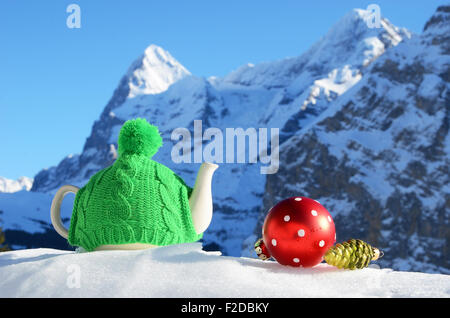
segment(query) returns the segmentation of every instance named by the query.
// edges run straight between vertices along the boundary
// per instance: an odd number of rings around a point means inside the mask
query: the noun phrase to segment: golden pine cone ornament
[[[371,261],[376,260],[383,256],[383,253],[377,248],[373,247],[369,244],[361,240],[357,239],[351,239],[341,244],[338,244],[329,249],[324,256],[324,260],[330,265],[337,266],[335,267],[353,270],[356,269],[361,269],[367,267]]]
[[[256,253],[261,260],[267,260],[271,258],[271,256],[266,247],[262,238],[255,243],[254,248]]]

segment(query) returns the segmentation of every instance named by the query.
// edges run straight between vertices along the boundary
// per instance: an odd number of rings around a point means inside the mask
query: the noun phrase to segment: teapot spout
[[[208,227],[211,221],[213,209],[211,183],[212,185],[212,178],[214,171],[219,167],[216,164],[204,162],[201,166],[198,172],[194,188],[189,199],[189,202],[193,224],[197,234],[203,233]]]

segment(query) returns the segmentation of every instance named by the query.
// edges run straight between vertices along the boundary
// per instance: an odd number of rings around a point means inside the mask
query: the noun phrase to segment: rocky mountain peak
[[[437,8],[436,12],[433,15],[427,22],[424,27],[424,31],[430,31],[430,29],[437,30],[435,31],[442,32],[449,32],[450,26],[450,5],[445,5]]]
[[[348,13],[331,27],[327,34],[321,39],[308,51],[307,55],[326,57],[328,60],[321,60],[322,63],[342,64],[344,61],[341,59],[345,58],[347,63],[356,66],[366,66],[385,51],[387,48],[395,46],[404,39],[410,38],[411,34],[407,29],[398,27],[390,23],[388,19],[381,17],[379,28],[368,24],[372,14],[369,10],[355,9]],[[324,51],[328,51],[333,52],[332,56],[324,54]]]
[[[173,57],[169,52],[154,44],[152,44],[144,50],[144,54],[139,57],[130,67],[126,75],[129,92],[128,97],[131,98],[144,94],[157,94],[166,90],[171,85],[186,76],[190,75],[190,72]]]
[[[290,82],[297,77],[305,77],[305,74],[316,76],[321,76],[347,65],[354,70],[358,70],[368,65],[389,48],[395,46],[403,40],[411,38],[412,34],[407,29],[398,27],[389,22],[386,18],[381,18],[380,28],[373,28],[366,22],[372,12],[362,9],[353,9],[333,25],[325,35],[321,38],[309,49],[301,55],[271,62],[266,62],[255,65],[249,64],[243,66],[232,72],[223,79],[226,82],[248,86],[283,87],[285,82]]]

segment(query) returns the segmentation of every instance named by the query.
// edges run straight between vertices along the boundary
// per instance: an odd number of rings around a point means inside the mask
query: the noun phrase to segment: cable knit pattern
[[[74,246],[81,246],[89,252],[101,245],[136,243],[146,243],[160,246],[195,241],[199,240],[203,234],[197,235],[193,226],[188,199],[192,189],[185,184],[183,180],[166,167],[144,156],[131,155],[118,158],[112,166],[101,171],[92,177],[86,186],[80,189],[76,196],[69,233],[69,243]]]
[[[118,158],[113,165],[102,170],[93,176],[85,186],[78,191],[74,204],[68,239],[69,243],[74,246],[80,246],[89,252],[101,245],[112,245],[136,243],[144,243],[161,246],[180,243],[197,241],[203,236],[196,233],[192,221],[189,200],[192,189],[185,184],[183,180],[167,167],[148,158],[160,145],[160,138],[157,129],[149,124],[143,119],[137,119],[125,123],[121,131],[119,146],[123,148]],[[153,141],[155,146],[148,145]]]

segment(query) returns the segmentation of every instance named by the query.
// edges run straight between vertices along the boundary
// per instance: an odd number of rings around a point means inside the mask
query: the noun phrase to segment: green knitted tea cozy
[[[192,189],[185,184],[183,180],[167,167],[150,159],[162,145],[162,139],[156,126],[151,125],[143,118],[126,121],[120,131],[118,142],[118,157],[114,164],[96,173],[83,188],[78,191],[75,198],[68,238],[69,243],[73,246],[80,246],[89,252],[101,245],[113,245],[135,243],[144,243],[161,246],[196,241],[203,236],[196,233],[192,221],[189,200]]]

